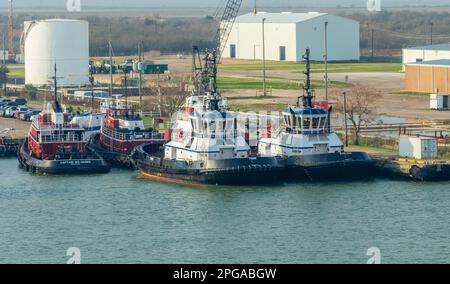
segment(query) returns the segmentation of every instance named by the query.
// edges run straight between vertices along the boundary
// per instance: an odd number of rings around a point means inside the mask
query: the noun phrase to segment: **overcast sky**
[[[206,6],[211,7],[215,7],[224,0],[194,0],[190,1],[186,0],[81,0],[83,6],[89,6],[120,7],[178,7],[176,6],[184,7],[188,6],[193,7]],[[306,6],[310,5],[317,6],[326,6],[335,7],[339,5],[347,6],[349,5],[362,6],[366,5],[367,0],[316,0],[312,1],[300,0],[257,0],[258,3],[263,6],[275,6],[279,7],[298,6]],[[16,7],[33,7],[44,6],[57,8],[60,7],[64,8],[67,0],[14,0]],[[381,0],[383,6],[416,5],[423,4],[432,5],[437,5],[442,4],[446,5],[450,4],[450,0]],[[253,0],[244,0],[244,5],[249,6],[253,5]],[[7,4],[7,0],[0,0],[0,7],[5,7]]]

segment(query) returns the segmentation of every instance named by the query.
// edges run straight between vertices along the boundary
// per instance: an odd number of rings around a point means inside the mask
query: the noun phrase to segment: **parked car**
[[[38,119],[38,115],[40,114],[38,114],[34,115],[30,116],[29,122],[30,121],[34,121]]]
[[[20,114],[20,120],[25,121],[29,121],[33,120],[31,118],[32,116],[36,116],[42,111],[38,110],[30,110],[24,113]]]
[[[18,98],[16,99],[14,99],[14,101],[8,103],[9,106],[14,106],[18,107],[19,106],[23,106],[27,105],[27,101],[26,99]]]
[[[0,98],[0,106],[4,106],[7,105],[13,101],[10,99],[4,98]]]
[[[4,117],[8,117],[10,118],[12,117],[14,113],[18,108],[17,106],[10,106],[7,108],[6,109],[3,115]]]
[[[0,106],[0,117],[4,117],[5,115],[6,109],[10,107],[6,105],[2,105],[4,106]]]
[[[28,107],[24,106],[21,106],[14,112],[13,116],[14,118],[19,119],[21,114],[24,113],[28,112],[30,109]]]

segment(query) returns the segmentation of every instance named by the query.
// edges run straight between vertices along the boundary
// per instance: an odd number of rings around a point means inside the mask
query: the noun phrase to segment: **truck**
[[[116,66],[112,65],[110,61],[111,60],[101,60],[103,61],[99,61],[93,62],[95,61],[90,61],[89,65],[89,69],[92,74],[109,74],[112,67],[112,72],[113,74],[116,73]]]

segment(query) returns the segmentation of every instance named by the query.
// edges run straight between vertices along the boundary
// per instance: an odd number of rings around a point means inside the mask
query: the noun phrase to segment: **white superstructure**
[[[335,132],[329,131],[328,116],[327,112],[320,108],[312,108],[294,107],[290,106],[282,112],[283,120],[283,125],[272,137],[264,138],[259,141],[258,153],[262,156],[276,156],[288,158],[295,156],[334,153],[339,153],[344,151],[344,145]]]
[[[62,19],[50,19],[46,20],[28,21],[24,23],[24,30],[22,38],[25,60],[25,78],[26,84],[31,84],[37,86],[48,85],[50,77],[54,76],[54,66],[57,65],[58,71],[58,83],[62,86],[74,86],[87,85],[89,81],[89,26],[87,21]]]
[[[243,136],[237,129],[237,120],[236,113],[228,111],[228,105],[222,101],[219,102],[219,110],[212,110],[207,107],[208,103],[208,96],[191,96],[187,98],[187,102],[183,112],[178,113],[174,119],[174,123],[172,127],[171,141],[165,145],[165,158],[178,161],[200,161],[248,158],[250,153],[250,149]]]

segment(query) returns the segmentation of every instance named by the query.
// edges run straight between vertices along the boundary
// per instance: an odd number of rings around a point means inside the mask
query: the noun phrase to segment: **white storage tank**
[[[61,77],[58,81],[60,86],[74,86],[87,85],[89,81],[89,25],[87,21],[64,19],[49,19],[47,20],[29,21],[24,23],[24,32],[22,40],[24,45],[25,77],[26,84],[31,84],[37,86],[48,85],[50,77],[54,76],[54,65],[57,64],[57,77]]]
[[[434,159],[438,157],[438,146],[437,139],[433,138],[423,137],[414,136],[402,135],[399,142],[399,154],[401,157],[419,159]]]
[[[431,94],[430,97],[430,108],[436,110],[448,110],[449,108],[449,95],[439,94]]]

